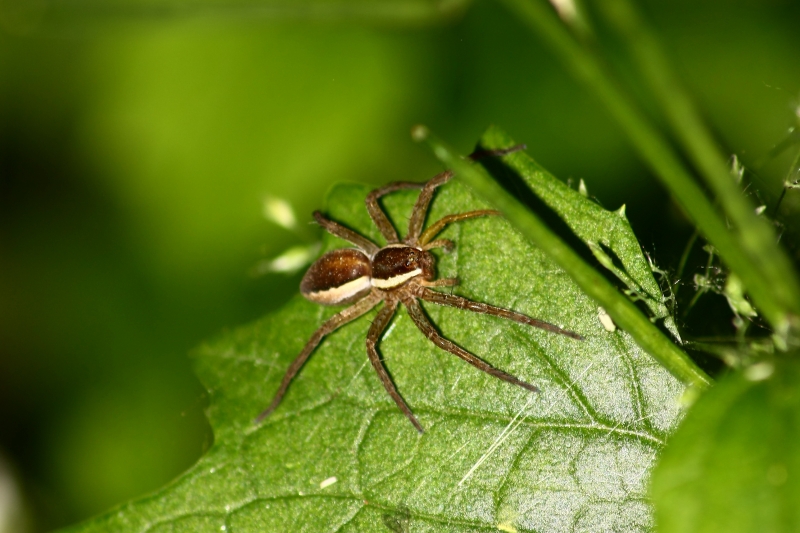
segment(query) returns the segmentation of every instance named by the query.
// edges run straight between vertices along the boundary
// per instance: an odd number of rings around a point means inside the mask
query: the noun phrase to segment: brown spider
[[[459,282],[454,278],[434,279],[435,258],[428,250],[435,248],[452,249],[455,244],[451,240],[433,238],[448,224],[476,217],[501,214],[493,210],[480,210],[446,216],[422,231],[428,208],[435,189],[452,178],[452,171],[445,171],[426,183],[396,182],[372,191],[366,198],[366,206],[373,221],[388,243],[380,247],[364,237],[326,218],[316,210],[313,217],[326,231],[351,243],[357,247],[333,250],[323,255],[307,271],[300,284],[301,292],[308,300],[325,305],[353,304],[329,319],[317,329],[287,371],[271,404],[255,419],[258,424],[277,408],[293,378],[325,336],[368,312],[381,302],[385,302],[369,329],[366,340],[366,347],[369,359],[388,393],[419,432],[424,432],[422,427],[398,392],[379,357],[376,346],[400,303],[404,304],[413,322],[435,345],[459,357],[486,373],[534,392],[538,392],[538,388],[488,364],[440,335],[423,312],[418,299],[442,305],[500,317],[580,340],[581,336],[548,323],[513,311],[474,301],[458,296],[435,291],[430,288],[454,286]],[[403,242],[377,202],[379,198],[391,192],[413,188],[422,188],[410,217],[408,234]]]

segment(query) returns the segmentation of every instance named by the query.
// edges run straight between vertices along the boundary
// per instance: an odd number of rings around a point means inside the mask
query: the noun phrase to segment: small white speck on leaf
[[[337,483],[338,479],[334,476],[332,476],[319,483],[320,489],[323,489],[327,487],[336,483]]]
[[[601,323],[606,331],[610,332],[614,332],[617,328],[613,320],[603,307],[598,307],[598,318]]]

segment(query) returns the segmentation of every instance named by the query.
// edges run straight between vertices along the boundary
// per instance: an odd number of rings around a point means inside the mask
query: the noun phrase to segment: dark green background
[[[497,123],[528,145],[530,154],[561,179],[585,180],[591,193],[612,210],[623,204],[642,243],[664,267],[673,266],[691,230],[593,96],[574,83],[554,57],[497,2],[475,2],[463,16],[413,24],[382,21],[277,20],[253,15],[188,17],[159,14],[131,17],[76,17],[51,23],[46,12],[16,11],[8,1],[0,7],[0,452],[18,477],[35,532],[70,523],[158,487],[192,464],[213,441],[203,416],[204,394],[191,372],[187,352],[203,339],[277,309],[296,289],[298,276],[273,275],[253,280],[246,273],[260,258],[274,256],[303,239],[262,219],[263,195],[277,195],[292,202],[304,226],[332,183],[344,180],[378,184],[397,179],[423,181],[440,169],[432,157],[409,139],[409,127],[423,121],[466,153],[488,124]],[[800,5],[795,1],[648,2],[645,11],[725,149],[752,165],[787,133],[800,97]],[[752,189],[765,203],[775,202],[788,162],[783,158],[758,169]],[[791,197],[782,208],[789,215],[797,205]]]

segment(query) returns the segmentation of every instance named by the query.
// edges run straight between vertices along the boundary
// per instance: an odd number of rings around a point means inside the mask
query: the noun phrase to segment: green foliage
[[[685,95],[655,39],[638,16],[637,9],[627,0],[613,0],[603,3],[609,23],[622,39],[632,57],[639,75],[645,82],[700,172],[717,195],[733,224],[728,225],[701,188],[664,135],[615,80],[615,74],[597,55],[594,47],[586,45],[588,41],[573,38],[577,29],[569,18],[560,20],[545,3],[520,0],[505,0],[524,22],[543,35],[576,77],[591,89],[607,106],[638,151],[708,241],[713,244],[726,262],[744,281],[766,320],[770,322],[781,342],[792,334],[793,322],[800,311],[800,290],[787,257],[777,245],[773,230],[755,215],[753,206],[744,198],[726,170],[724,157]]]
[[[719,381],[713,389],[698,401],[672,439],[653,475],[652,494],[659,503],[656,514],[658,530],[663,533],[695,531],[706,533],[716,532],[739,533],[759,531],[782,532],[797,531],[800,526],[800,451],[797,446],[800,427],[800,365],[793,354],[785,358],[761,362],[740,373],[732,374]]]
[[[438,194],[432,217],[489,204],[504,211],[506,219],[473,220],[447,230],[458,248],[440,259],[440,275],[461,277],[460,294],[539,316],[587,336],[582,343],[490,317],[427,305],[426,310],[445,336],[543,389],[536,395],[492,379],[429,344],[401,311],[380,345],[391,373],[428,432],[418,435],[385,394],[366,359],[363,340],[373,313],[329,336],[297,379],[280,409],[258,428],[251,421],[270,400],[284,371],[310,334],[333,312],[296,298],[281,310],[197,349],[196,366],[211,399],[209,413],[217,442],[199,463],[168,487],[69,531],[310,531],[633,530],[694,531],[792,531],[797,529],[797,461],[800,283],[781,245],[796,246],[797,200],[786,194],[779,240],[771,226],[779,182],[797,188],[798,153],[777,180],[761,163],[797,145],[797,112],[783,142],[768,149],[785,125],[789,98],[772,87],[797,87],[794,72],[796,35],[781,5],[756,26],[753,8],[692,5],[692,10],[646,5],[659,31],[675,32],[669,50],[663,49],[632,1],[570,2],[504,0],[512,15],[483,2],[457,27],[400,32],[383,29],[451,20],[471,3],[467,0],[124,0],[114,3],[11,0],[0,7],[2,58],[0,169],[13,178],[3,208],[3,239],[0,336],[11,357],[0,357],[6,434],[20,434],[6,450],[25,449],[42,478],[26,480],[31,498],[78,501],[81,515],[166,479],[196,456],[200,435],[171,418],[200,393],[165,377],[164,352],[182,357],[182,342],[155,349],[161,336],[193,342],[199,316],[215,331],[220,323],[239,324],[278,305],[297,285],[272,276],[258,297],[236,298],[257,243],[267,242],[264,256],[296,243],[288,233],[262,233],[257,199],[265,192],[285,198],[303,213],[319,205],[319,190],[345,176],[375,183],[425,174],[401,136],[409,121],[423,118],[463,145],[486,121],[504,122],[560,175],[586,176],[591,192],[641,211],[636,227],[669,226],[669,246],[681,247],[681,223],[619,142],[621,132],[722,262],[711,261],[690,286],[689,245],[678,268],[689,298],[686,338],[730,320],[725,305],[700,318],[700,305],[723,295],[735,315],[736,342],[693,341],[691,347],[715,353],[736,370],[700,400],[676,434],[682,383],[697,386],[682,397],[690,400],[711,382],[675,343],[678,329],[624,214],[586,200],[522,153],[481,162],[497,176],[513,174],[505,189],[440,141],[434,152],[461,178]],[[331,215],[377,239],[362,205],[366,187],[337,187],[329,198]],[[618,123],[618,133],[537,49],[531,26]],[[76,161],[72,185],[100,192],[89,211],[58,187],[66,160]],[[725,161],[734,148],[742,156],[769,155],[746,163],[759,181],[744,187],[741,172],[730,173]],[[403,226],[414,195],[401,193],[385,200],[395,222]],[[231,24],[237,20],[357,21],[361,25]],[[672,54],[706,107],[699,114],[667,57]],[[492,129],[480,142],[485,148],[508,147],[511,139]],[[175,306],[146,300],[154,286],[177,294]],[[670,256],[646,238],[643,243],[669,270]],[[652,466],[670,438],[650,491],[646,487]],[[772,327],[760,339],[746,338],[763,320]],[[108,246],[127,235],[140,243],[132,248]],[[56,380],[28,383],[45,366]],[[545,225],[533,205],[541,200],[551,212]],[[47,486],[47,475],[63,481],[61,494]],[[132,275],[123,291],[111,272]],[[23,203],[13,193],[40,190]],[[649,206],[628,190],[651,194]],[[764,197],[752,205],[742,188]],[[58,146],[54,160],[41,143]],[[35,354],[59,354],[42,364]],[[84,40],[83,27],[102,35]],[[190,373],[173,363],[184,382]],[[326,236],[326,249],[342,245]],[[29,432],[28,419],[43,419]],[[771,97],[774,109],[758,107]]]
[[[107,19],[124,19],[139,16],[165,16],[172,17],[189,16],[210,17],[251,15],[273,19],[287,19],[302,18],[307,20],[379,22],[397,24],[415,24],[435,22],[458,15],[468,6],[470,0],[246,0],[235,2],[228,0],[192,0],[186,1],[164,0],[121,0],[109,6],[100,6],[90,1],[80,0],[67,3],[50,0],[43,0],[35,6],[13,0],[6,9],[9,20],[16,26],[46,23],[51,25],[84,22],[87,17],[101,17]]]
[[[613,248],[604,246],[620,234],[629,232],[630,227],[611,216],[601,216],[585,200],[583,204],[573,201],[566,204],[558,198],[568,189],[528,157],[517,151],[505,157],[510,167],[524,183],[512,179],[505,190],[485,172],[467,163],[425,127],[420,125],[412,132],[415,139],[427,141],[439,159],[458,174],[460,180],[466,183],[507,217],[514,227],[565,271],[581,290],[596,302],[648,353],[654,357],[682,382],[702,390],[708,386],[710,379],[665,335],[626,297],[549,228],[532,209],[515,196],[525,195],[527,187],[546,200],[549,208],[556,212],[571,231],[582,239],[602,265],[613,273],[632,290],[639,299],[650,300],[650,313],[654,315],[653,320],[667,316],[663,300],[655,284],[642,285],[634,279],[637,271],[647,270],[646,266],[625,258],[639,257],[639,253],[631,254],[632,248],[618,252]],[[510,137],[493,127],[482,139],[482,147],[490,149],[501,149],[514,144]],[[617,218],[624,218],[624,208],[617,212]],[[598,231],[597,225],[604,226],[603,231]],[[615,266],[614,255],[620,263]],[[617,250],[623,243],[617,242]],[[620,231],[622,225],[627,231]]]
[[[539,386],[543,392],[535,395],[482,373],[430,344],[403,312],[398,313],[379,347],[399,389],[427,431],[420,436],[387,395],[367,361],[363,341],[372,313],[328,336],[295,380],[281,406],[259,427],[252,420],[268,403],[287,367],[311,334],[333,311],[296,298],[280,311],[211,341],[195,352],[197,372],[210,393],[209,417],[215,433],[215,446],[198,464],[166,489],[68,531],[277,531],[290,525],[295,531],[474,531],[649,530],[652,514],[645,494],[650,469],[680,416],[681,384],[636,345],[625,331],[607,331],[599,321],[597,306],[540,250],[531,246],[502,219],[492,217],[453,225],[441,236],[455,240],[456,250],[439,258],[439,275],[461,279],[457,292],[469,298],[509,307],[578,332],[587,339],[579,341],[494,318],[426,304],[425,309],[443,334],[493,364]],[[613,237],[607,244],[627,266],[637,285],[658,291],[628,225],[614,213],[607,216],[576,191],[551,185],[543,188],[543,198],[578,212],[594,209],[600,217],[566,217],[580,231],[604,231]],[[329,195],[328,215],[379,241],[362,203],[368,188],[343,184]],[[436,195],[429,219],[485,206],[460,184],[451,182]],[[398,192],[384,201],[394,222],[402,229],[416,195]],[[326,250],[343,244],[326,236]]]

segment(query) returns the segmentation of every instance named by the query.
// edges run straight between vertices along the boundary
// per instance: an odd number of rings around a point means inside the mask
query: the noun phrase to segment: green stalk
[[[668,143],[632,104],[594,55],[577,42],[545,2],[538,0],[503,0],[527,24],[544,37],[578,78],[588,86],[608,108],[645,160],[694,222],[703,236],[716,247],[723,260],[742,280],[762,314],[783,337],[787,333],[789,321],[788,314],[796,309],[800,304],[795,302],[787,303],[786,299],[777,295],[781,291],[775,286],[782,281],[765,275],[763,261],[754,261],[731,233],[703,191],[694,181]]]
[[[584,292],[600,304],[618,325],[632,336],[637,344],[654,357],[677,378],[687,385],[703,390],[711,384],[710,378],[692,362],[690,358],[645,317],[635,305],[600,274],[584,261],[543,223],[536,215],[499,185],[479,166],[473,165],[464,160],[438,138],[433,135],[423,126],[418,126],[413,133],[415,140],[425,141],[446,167],[452,169],[459,180],[466,184],[476,193],[498,210],[531,242],[543,251],[571,276]]]
[[[755,214],[755,207],[747,199],[731,176],[726,163],[726,158],[720,151],[709,132],[696,112],[684,88],[672,70],[667,59],[652,32],[629,0],[602,0],[595,3],[600,11],[626,41],[639,69],[662,108],[672,129],[706,182],[716,195],[722,207],[741,237],[739,241],[765,278],[780,282],[772,284],[774,298],[786,309],[800,315],[800,288],[789,260],[777,244],[776,236],[766,222]]]

